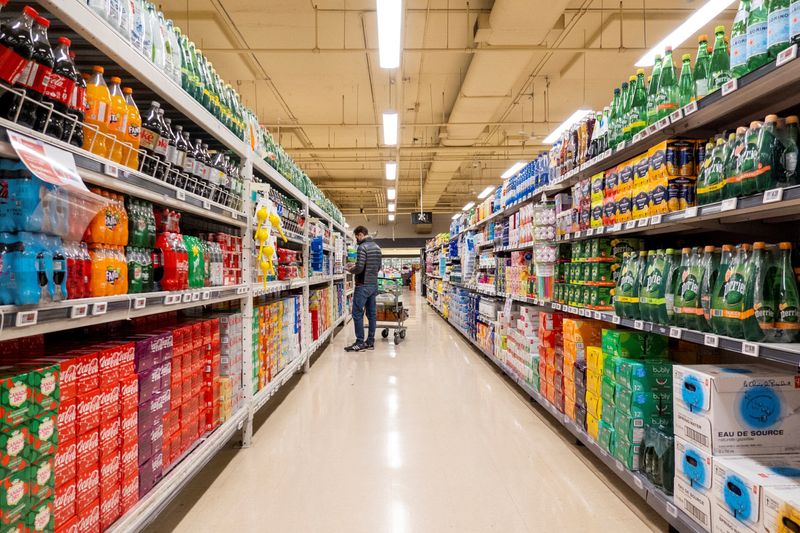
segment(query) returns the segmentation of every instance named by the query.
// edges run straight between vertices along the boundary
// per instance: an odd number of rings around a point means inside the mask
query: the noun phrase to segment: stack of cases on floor
[[[54,463],[58,443],[57,420],[60,396],[59,376],[60,368],[56,361],[39,359],[27,359],[36,355],[14,350],[3,351],[0,363],[0,454],[0,523],[5,531],[52,531],[54,518]]]
[[[539,313],[532,307],[520,306],[518,318],[514,320],[515,326],[509,327],[506,341],[507,349],[507,356],[505,362],[509,369],[520,379],[538,389],[539,334],[540,320]]]
[[[540,391],[547,401],[553,404],[562,412],[564,408],[563,383],[561,368],[563,359],[563,342],[562,327],[563,315],[560,313],[540,312],[539,327],[539,337],[540,341],[539,356]]]
[[[283,368],[287,364],[301,355],[301,323],[300,318],[303,313],[302,296],[292,296],[260,305],[255,311],[253,317],[253,338],[252,369],[253,393],[257,392],[266,386]]]
[[[649,426],[662,427],[671,432],[672,418],[672,403],[671,362],[667,359],[668,337],[636,331],[603,329],[602,337],[603,372],[600,385],[600,399],[594,396],[593,401],[601,403],[597,435],[597,442],[629,470],[639,470],[640,454],[645,428]],[[587,405],[590,400],[587,391]]]
[[[673,370],[675,441],[675,503],[707,531],[754,533],[786,533],[797,530],[800,514],[800,385],[796,373],[763,365],[674,365]]]
[[[562,371],[564,386],[564,412],[581,427],[585,427],[586,411],[585,395],[586,365],[586,351],[593,346],[599,346],[601,339],[601,322],[590,320],[571,319],[564,318],[563,323],[564,351]]]
[[[241,313],[223,315],[219,316],[220,332],[220,349],[219,396],[219,416],[220,422],[228,420],[236,410],[243,400],[243,374],[242,317]]]

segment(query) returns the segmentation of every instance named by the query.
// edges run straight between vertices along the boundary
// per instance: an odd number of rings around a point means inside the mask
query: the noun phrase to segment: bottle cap
[[[637,76],[640,75],[644,76],[645,70],[643,68],[639,68],[638,70],[637,68]]]
[[[41,16],[36,16],[35,19],[35,23],[45,28],[49,28],[50,26],[50,21],[47,19]]]
[[[673,50],[672,46],[666,46],[665,49],[665,53],[671,53]]]
[[[688,254],[691,253],[691,248],[685,247],[686,248],[682,248],[681,252],[684,254]]]
[[[762,123],[758,121],[754,121],[750,123],[750,129],[756,129],[761,127],[762,125]]]
[[[723,244],[722,246],[722,250],[727,252],[731,252],[734,248],[734,246],[729,244]]]
[[[786,116],[785,122],[786,120],[786,124],[797,124],[799,123],[798,116],[794,115],[792,115],[787,117]]]
[[[724,33],[725,31],[725,27],[724,25],[720,25],[715,27],[715,33]]]
[[[713,253],[716,249],[716,247],[712,245],[708,245],[703,248],[704,252],[709,253]]]
[[[780,242],[779,245],[778,244],[780,250],[791,250],[792,248],[792,243],[790,242]]]
[[[718,146],[721,146],[725,144],[726,140],[723,138],[718,138],[716,142],[717,147]]]
[[[737,127],[736,133],[737,135],[741,135],[746,134],[747,128],[743,126],[739,126],[741,127]]]
[[[132,94],[133,91],[132,88],[128,87],[124,87],[122,90],[124,94]]]
[[[672,248],[667,248],[665,251],[665,252],[667,255],[671,255],[674,254],[675,250]]]
[[[92,70],[95,72],[102,74],[104,73],[104,67],[96,65],[94,65]]]
[[[774,123],[778,121],[778,116],[776,115],[771,114],[766,116],[765,121],[767,123]]]
[[[736,136],[736,133],[732,132],[731,132],[728,137],[728,140],[731,141],[735,140]]]
[[[68,47],[72,46],[71,45],[71,40],[66,37],[62,36],[57,39],[58,43]]]
[[[682,61],[691,61],[691,55],[689,54],[683,54],[682,57]]]
[[[706,34],[702,34],[698,36],[698,43],[706,42],[708,41],[708,37]]]
[[[151,101],[150,106],[156,108],[156,109],[160,108],[160,104],[156,101]]]
[[[740,245],[741,249],[748,251],[752,248],[751,245],[747,243],[744,243]]]
[[[760,242],[755,242],[753,245],[753,249],[762,250],[766,248],[766,243],[764,242],[758,241]]]
[[[114,84],[119,84],[121,83],[121,79],[118,77],[115,76],[110,78],[110,82]]]
[[[23,9],[23,13],[28,16],[32,18],[34,18],[38,16],[38,11],[32,7],[30,6],[25,6]]]
[[[629,81],[632,82],[636,81],[636,75],[632,75],[629,77]]]

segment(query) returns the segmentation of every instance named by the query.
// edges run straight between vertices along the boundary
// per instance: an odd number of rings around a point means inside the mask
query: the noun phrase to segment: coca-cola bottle
[[[32,42],[33,50],[32,59],[18,82],[26,92],[27,99],[23,101],[19,122],[26,124],[32,120],[34,129],[43,132],[47,123],[48,108],[38,104],[38,102],[51,103],[49,98],[45,98],[45,92],[54,63],[54,56],[47,35],[47,29],[51,23],[46,19],[37,15],[34,19],[32,30]]]
[[[184,159],[183,170],[186,177],[185,183],[183,187],[185,189],[189,192],[195,192],[197,180],[197,178],[194,173],[195,167],[195,159],[194,157],[195,149],[190,140],[190,136],[189,132],[183,132],[184,140],[186,148],[186,155]]]
[[[165,161],[170,165],[170,168],[166,175],[166,181],[174,186],[177,181],[175,162],[176,152],[176,142],[175,135],[171,127],[171,119],[165,118],[160,113],[160,118],[163,118],[164,136],[168,138],[168,143],[166,157]]]
[[[178,182],[174,184],[180,188],[185,189],[186,185],[186,177],[184,168],[188,147],[183,132],[183,126],[177,124],[174,131],[175,141],[175,149],[173,165],[177,172],[177,176]]]
[[[142,125],[140,135],[140,150],[144,151],[146,155],[142,164],[142,172],[148,175],[154,176],[159,165],[164,159],[164,155],[158,153],[156,149],[159,143],[162,133],[161,123],[159,119],[158,111],[160,110],[160,105],[157,101],[152,101],[151,106],[142,121]]]
[[[53,104],[55,113],[51,114],[49,122],[45,125],[47,110],[43,108],[39,110],[39,115],[37,119],[37,130],[41,123],[47,134],[63,140],[68,127],[67,121],[64,116],[68,113],[76,82],[77,72],[70,56],[69,47],[71,43],[67,37],[59,37],[57,46],[53,51],[54,65],[47,84],[45,88],[44,99]]]
[[[33,55],[32,32],[34,18],[38,16],[38,12],[30,6],[25,6],[21,14],[0,27],[0,80],[8,87],[12,86],[17,89],[24,89],[22,82],[26,81],[28,66]],[[0,116],[12,120],[16,117],[18,110],[21,116],[21,97],[17,94],[4,88],[3,93],[0,97]],[[30,127],[34,125],[35,117],[31,115],[25,117],[20,116],[20,123]]]

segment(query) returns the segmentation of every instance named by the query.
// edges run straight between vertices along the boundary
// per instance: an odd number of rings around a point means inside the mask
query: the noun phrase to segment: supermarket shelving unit
[[[226,149],[235,153],[242,161],[245,190],[242,209],[235,209],[187,192],[165,182],[0,118],[0,157],[17,158],[8,138],[8,132],[13,131],[65,150],[73,155],[79,173],[84,182],[138,198],[189,214],[215,227],[223,226],[243,236],[242,285],[211,287],[174,292],[161,292],[69,300],[42,306],[0,306],[0,341],[225,302],[239,301],[243,317],[243,383],[245,399],[231,417],[196,442],[171,468],[159,483],[108,530],[115,532],[139,531],[151,523],[189,481],[224,447],[238,434],[242,449],[251,445],[253,416],[296,373],[308,370],[311,357],[339,331],[347,313],[337,317],[329,328],[312,341],[308,307],[310,287],[327,284],[331,288],[345,279],[345,275],[331,271],[315,277],[263,283],[253,283],[254,174],[302,204],[306,220],[310,215],[326,223],[331,231],[346,237],[345,225],[331,217],[270,165],[256,156],[248,144],[237,137],[179,86],[136,50],[83,2],[76,0],[37,0],[38,7],[72,37],[73,46],[88,54],[108,58],[127,72],[135,85],[146,88]],[[252,394],[252,321],[255,298],[274,295],[302,289],[305,310],[302,325],[301,353],[260,391]],[[303,247],[304,269],[309,265],[307,225],[305,235],[288,235],[289,241]],[[336,310],[334,293],[331,289],[331,308]]]
[[[631,142],[609,151],[555,179],[548,185],[509,206],[499,209],[486,219],[466,226],[450,238],[457,239],[497,219],[513,214],[525,205],[567,189],[579,181],[639,155],[656,143],[679,136],[705,136],[800,105],[800,94],[795,89],[800,79],[800,61],[796,60],[798,47],[794,45],[781,54],[776,61],[727,84],[723,89],[681,109],[635,136]],[[751,196],[732,199],[603,227],[593,228],[557,237],[557,242],[572,242],[597,236],[682,234],[720,230],[751,236],[777,235],[778,229],[772,224],[800,218],[800,185],[771,190]],[[517,302],[620,325],[730,352],[800,368],[800,343],[788,344],[749,342],[716,334],[622,318],[609,311],[597,311],[549,302],[542,299],[490,293],[462,283],[453,283],[443,279],[445,283],[504,301]],[[671,497],[653,485],[640,473],[628,470],[593,441],[583,429],[553,406],[537,391],[495,357],[448,320],[471,344],[516,383],[525,394],[545,409],[579,441],[626,483],[678,532],[700,532],[704,530],[685,513],[676,508]],[[498,240],[478,245],[478,250],[491,246],[500,254],[518,250],[533,250],[533,244],[505,247]],[[429,304],[443,319],[442,310],[428,300]],[[440,281],[441,277],[428,275],[426,279]],[[424,254],[432,253],[434,248],[426,248]]]

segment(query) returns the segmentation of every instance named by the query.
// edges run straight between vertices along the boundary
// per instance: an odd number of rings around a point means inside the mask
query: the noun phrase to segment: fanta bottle
[[[115,294],[118,295],[127,294],[129,281],[128,272],[128,265],[123,246],[117,246],[115,252],[115,263],[118,273],[118,277]]]
[[[89,249],[91,264],[90,293],[92,297],[108,296],[107,270],[107,256],[105,248],[99,244],[92,244]]]
[[[120,246],[124,246],[128,244],[129,234],[129,223],[128,214],[125,208],[124,200],[124,196],[120,195],[115,195],[116,205],[120,219],[120,223],[118,227],[118,236],[116,244]]]
[[[126,86],[123,90],[128,111],[128,120],[125,141],[131,144],[132,148],[124,147],[123,158],[122,163],[133,169],[139,170],[139,156],[140,136],[142,121],[139,110],[132,97],[132,89]]]
[[[110,135],[109,117],[111,106],[111,96],[103,76],[104,68],[100,66],[94,66],[92,75],[87,78],[86,98],[88,106],[83,121],[90,126],[96,127],[101,134]],[[110,140],[103,135],[96,135],[96,129],[86,126],[84,130],[84,144],[83,148],[103,157],[108,157],[110,149]]]
[[[108,89],[111,99],[109,118],[109,130],[112,136],[116,138],[110,151],[110,159],[117,163],[126,164],[127,158],[130,152],[129,148],[122,144],[128,142],[127,136],[128,106],[124,95],[120,86],[121,80],[119,77],[110,77],[111,84]],[[112,142],[110,138],[107,142]]]

